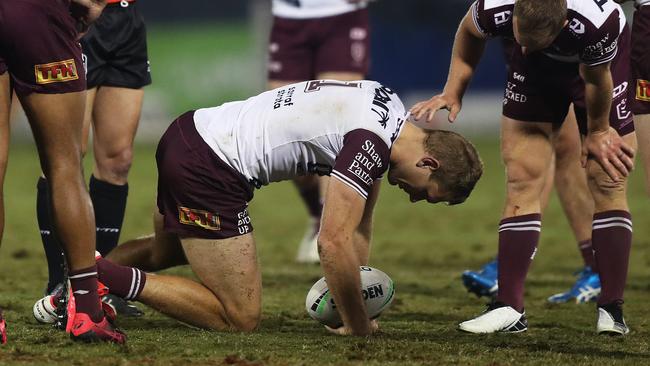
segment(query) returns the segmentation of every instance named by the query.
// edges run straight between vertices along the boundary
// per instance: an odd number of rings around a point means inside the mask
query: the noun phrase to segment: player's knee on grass
[[[234,330],[239,331],[247,332],[254,331],[259,326],[261,319],[261,310],[259,307],[251,306],[232,310],[227,312],[228,322]]]

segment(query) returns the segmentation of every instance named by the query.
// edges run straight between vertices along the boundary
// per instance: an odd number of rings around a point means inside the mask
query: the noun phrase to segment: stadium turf
[[[595,305],[547,305],[544,300],[548,295],[567,289],[573,281],[572,272],[580,267],[580,258],[567,224],[555,198],[545,216],[541,245],[528,279],[526,311],[529,315],[530,329],[525,334],[477,336],[457,332],[456,324],[482,312],[484,300],[475,298],[464,291],[459,279],[462,269],[479,267],[496,252],[496,227],[503,197],[503,169],[498,158],[498,145],[494,139],[476,141],[486,164],[486,174],[467,203],[453,207],[409,203],[405,194],[393,187],[385,186],[376,211],[371,264],[387,272],[396,282],[396,298],[392,307],[381,318],[381,333],[369,339],[344,338],[331,335],[308,317],[304,309],[306,291],[321,274],[319,267],[293,264],[293,258],[305,224],[305,212],[291,184],[278,184],[258,190],[251,210],[263,272],[264,298],[263,319],[259,332],[251,334],[230,334],[191,329],[148,309],[142,319],[119,319],[119,324],[129,335],[127,346],[73,344],[62,332],[37,324],[31,315],[33,302],[41,296],[47,277],[34,213],[35,185],[39,170],[33,146],[21,144],[12,147],[6,190],[7,223],[0,255],[0,302],[9,324],[9,344],[0,347],[0,364],[77,365],[326,365],[429,365],[452,364],[501,365],[600,365],[647,364],[650,359],[650,319],[647,314],[650,297],[650,202],[643,192],[640,171],[635,172],[630,197],[635,223],[635,236],[626,295],[625,314],[632,331],[626,339],[595,336]],[[148,233],[156,186],[152,146],[139,146],[130,178],[130,191],[123,239]],[[188,268],[180,268],[170,272],[191,276]]]

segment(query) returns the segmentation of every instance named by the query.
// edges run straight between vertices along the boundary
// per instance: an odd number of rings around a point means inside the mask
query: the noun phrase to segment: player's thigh
[[[269,80],[267,84],[267,87],[269,90],[279,88],[290,84],[297,83],[302,81],[304,80]]]
[[[194,272],[204,285],[210,289],[218,298],[231,318],[237,318],[243,316],[258,316],[261,311],[261,275],[257,259],[256,246],[252,233],[224,239],[181,238],[182,245],[189,264]]]
[[[558,169],[565,166],[574,165],[579,161],[581,154],[581,138],[575,114],[573,107],[571,107],[561,127],[558,131],[553,140],[553,144],[556,155],[556,162]]]
[[[119,87],[103,86],[98,88],[93,107],[93,125],[96,159],[111,158],[131,149],[140,118],[144,94],[144,90]]]
[[[347,81],[362,80],[366,77],[364,74],[357,72],[329,71],[326,71],[318,74],[316,79],[329,79]]]
[[[635,115],[635,128],[638,142],[639,152],[644,169],[646,178],[646,186],[648,194],[650,194],[650,114]]]
[[[508,187],[508,194],[524,191],[534,190],[533,194],[540,195],[552,158],[553,152],[551,138],[554,133],[552,123],[518,121],[504,116],[501,124],[501,152],[503,161],[506,166],[506,172]]]
[[[97,88],[92,88],[87,90],[86,97],[86,103],[84,115],[82,137],[82,154],[87,154],[88,141],[90,133],[90,129],[92,124],[92,120],[93,104],[95,99]]]
[[[164,219],[163,215],[159,213],[157,209],[154,209],[153,217],[154,229],[154,243],[151,252],[152,260],[162,265],[160,266],[166,268],[179,265],[188,264],[181,242],[177,234],[166,232],[164,229]]]
[[[60,94],[47,94],[33,93],[20,98],[31,126],[34,137],[39,151],[42,167],[47,172],[56,164],[74,162],[75,168],[80,163],[81,141],[85,103],[85,91]]]

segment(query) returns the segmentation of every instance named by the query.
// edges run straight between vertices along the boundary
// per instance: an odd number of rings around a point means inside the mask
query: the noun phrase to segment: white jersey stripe
[[[367,199],[368,194],[355,183],[345,176],[340,173],[336,171],[332,171],[332,172],[331,176],[338,179],[338,180],[347,185],[358,193],[365,199]]]

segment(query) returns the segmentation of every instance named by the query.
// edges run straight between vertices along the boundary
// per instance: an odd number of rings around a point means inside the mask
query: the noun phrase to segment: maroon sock
[[[497,300],[511,306],[517,311],[522,312],[524,307],[524,283],[528,270],[536,251],[541,229],[541,214],[529,214],[504,219],[500,222],[499,231],[498,270],[498,291]]]
[[[578,247],[582,256],[584,264],[589,267],[595,272],[597,272],[592,244],[591,239],[578,242]]]
[[[598,301],[598,305],[604,305],[623,300],[623,294],[626,281],[632,237],[632,224],[630,212],[619,210],[613,210],[597,213],[594,216],[592,231],[592,240],[596,263],[600,277],[602,289]]]
[[[320,183],[317,179],[315,184],[305,183],[306,182],[296,183],[299,193],[306,205],[309,213],[312,217],[316,218],[320,218],[322,213],[323,205],[321,200],[320,189]]]
[[[109,292],[119,296],[127,300],[133,300],[137,298],[144,288],[146,281],[146,273],[138,269],[120,265],[113,263],[104,258],[97,259],[97,266],[99,274],[99,280],[109,288]]]
[[[70,271],[68,276],[71,286],[76,306],[76,312],[88,314],[92,321],[99,322],[103,319],[103,313],[97,289],[97,282],[98,278],[97,273],[97,265],[75,271]]]

